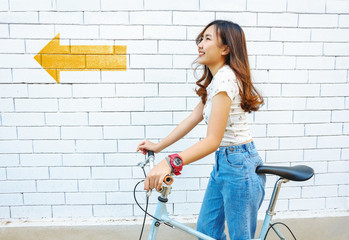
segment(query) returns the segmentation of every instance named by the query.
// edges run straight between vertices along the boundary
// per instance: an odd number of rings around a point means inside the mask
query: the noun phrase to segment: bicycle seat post
[[[274,209],[275,209],[276,202],[278,197],[281,186],[282,183],[286,183],[290,180],[283,178],[279,178],[275,184],[271,198],[269,206],[267,210],[267,213],[271,215],[275,215]]]
[[[260,239],[264,239],[265,236],[269,227],[272,223],[271,218],[276,214],[274,211],[276,203],[279,193],[282,183],[285,183],[289,181],[288,179],[280,177],[276,182],[274,187],[273,191],[268,208],[266,211],[266,215],[263,224],[260,234]],[[282,235],[277,234],[281,237]]]

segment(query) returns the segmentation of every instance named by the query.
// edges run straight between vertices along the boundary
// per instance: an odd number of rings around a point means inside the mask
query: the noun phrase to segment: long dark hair
[[[197,37],[196,40],[197,45],[201,42],[203,35],[207,28],[211,26],[215,26],[216,35],[220,37],[222,44],[228,46],[230,51],[226,57],[225,64],[229,66],[235,74],[238,81],[238,85],[240,86],[239,93],[241,97],[241,108],[247,112],[255,111],[259,110],[260,106],[264,104],[264,99],[255,88],[252,83],[247,51],[245,35],[241,27],[237,24],[230,21],[220,20],[215,20],[207,25]],[[206,88],[211,82],[213,77],[208,67],[204,64],[203,74],[196,83],[200,87],[194,91],[196,91],[197,95],[201,97],[202,102],[205,104],[207,99],[207,93]],[[193,62],[197,64],[197,59]],[[195,69],[196,72],[196,69],[201,66],[199,65]]]

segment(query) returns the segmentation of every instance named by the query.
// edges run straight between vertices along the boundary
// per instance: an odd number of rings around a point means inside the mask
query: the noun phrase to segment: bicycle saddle
[[[290,180],[297,181],[305,181],[311,178],[314,174],[314,170],[310,167],[303,165],[298,165],[290,167],[280,166],[274,166],[262,165],[257,167],[256,172],[257,173],[273,174]]]

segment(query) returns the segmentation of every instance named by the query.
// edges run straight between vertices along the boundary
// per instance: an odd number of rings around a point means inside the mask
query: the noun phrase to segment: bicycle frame
[[[176,228],[180,229],[184,231],[193,236],[199,237],[200,239],[207,240],[215,240],[215,239],[193,229],[179,222],[172,219],[168,216],[167,207],[166,209],[167,197],[171,191],[171,186],[162,185],[164,186],[161,192],[162,195],[158,197],[159,202],[158,203],[154,217],[148,237],[148,240],[156,240],[157,233],[161,223],[157,219],[163,222],[170,224]],[[274,211],[279,192],[281,187],[281,184],[289,181],[288,179],[280,178],[276,181],[274,188],[270,201],[268,209],[267,209],[262,228],[260,233],[259,238],[251,239],[252,240],[264,240],[266,236],[268,229],[273,223],[271,220],[275,213]],[[281,240],[285,240],[285,238],[278,229],[273,225],[272,228]]]

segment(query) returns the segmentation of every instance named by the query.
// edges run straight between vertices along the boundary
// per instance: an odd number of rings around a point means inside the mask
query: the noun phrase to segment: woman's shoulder
[[[217,73],[216,72],[215,79],[219,81],[218,82],[226,80],[229,81],[234,81],[232,80],[236,79],[235,73],[233,71],[228,65],[224,65]]]

